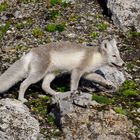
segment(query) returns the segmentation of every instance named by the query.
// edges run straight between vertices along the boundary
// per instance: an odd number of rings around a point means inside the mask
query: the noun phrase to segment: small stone
[[[75,33],[74,33],[67,34],[67,37],[70,38],[75,38],[76,36],[76,34]]]
[[[0,18],[3,20],[7,20],[8,19],[7,16],[4,15]]]
[[[88,20],[91,21],[93,21],[93,17],[92,16],[88,16]]]
[[[14,14],[14,17],[17,18],[22,18],[23,17],[20,11],[16,11]]]
[[[82,18],[80,21],[80,23],[86,24],[86,20]]]
[[[77,26],[76,29],[81,30],[82,28],[82,26]]]
[[[7,31],[8,34],[13,32],[10,30]]]
[[[140,113],[140,108],[139,109],[138,107],[137,112]]]

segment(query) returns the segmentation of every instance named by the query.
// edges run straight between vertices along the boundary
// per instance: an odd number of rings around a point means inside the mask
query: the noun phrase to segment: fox
[[[47,93],[45,94],[49,94],[56,99],[65,98],[65,96],[69,96],[76,91],[77,91],[80,79],[83,75],[87,79],[101,84],[102,85],[111,85],[109,81],[94,72],[102,66],[107,65],[118,67],[121,67],[125,64],[120,55],[119,51],[117,47],[117,43],[115,39],[109,40],[104,40],[99,44],[101,45],[89,47],[82,44],[73,42],[65,41],[61,41],[49,43],[45,45],[40,45],[39,47],[33,48],[28,53],[24,55],[7,69],[0,77],[0,94],[6,91],[18,82],[23,80],[20,86],[19,91],[18,100],[24,102],[28,102],[24,97],[25,92],[30,85],[34,84],[43,79],[42,85],[42,89]],[[67,71],[71,73],[70,91],[64,92],[67,94],[61,94],[50,87],[51,83],[55,78],[58,75],[63,71]]]

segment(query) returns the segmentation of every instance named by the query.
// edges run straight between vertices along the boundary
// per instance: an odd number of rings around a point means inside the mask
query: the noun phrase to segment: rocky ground
[[[126,115],[128,119],[132,121],[132,131],[134,138],[138,139],[140,136],[139,132],[140,116],[140,86],[139,88],[140,80],[140,57],[139,53],[140,49],[140,36],[135,32],[129,32],[125,34],[118,29],[113,25],[112,21],[108,18],[102,15],[102,10],[96,0],[75,0],[75,3],[68,3],[57,2],[52,0],[50,8],[46,8],[45,4],[43,0],[11,0],[13,1],[2,3],[0,6],[0,67],[1,74],[5,70],[15,61],[32,48],[39,46],[37,45],[45,44],[49,42],[57,41],[62,40],[67,40],[85,44],[88,45],[97,45],[100,40],[108,38],[109,40],[113,35],[117,39],[119,50],[120,48],[121,55],[126,64],[123,70],[130,74],[130,79],[125,82],[118,92],[114,95],[108,94],[104,92],[98,93],[93,93],[93,99],[102,105],[96,109],[93,114],[98,110],[103,111],[111,109],[120,114]],[[51,101],[49,96],[42,97],[44,93],[41,88],[40,83],[31,86],[26,93],[26,97],[29,101],[27,104],[34,117],[38,119],[40,123],[41,132],[46,138],[63,136],[63,134],[54,123],[54,119],[48,115],[49,110],[49,106]],[[4,97],[11,97],[16,98],[18,93],[19,84],[7,92],[9,94]],[[54,85],[58,91],[63,91],[67,88],[65,86],[59,87],[59,88]],[[102,120],[101,116],[95,116],[94,119],[98,119]]]

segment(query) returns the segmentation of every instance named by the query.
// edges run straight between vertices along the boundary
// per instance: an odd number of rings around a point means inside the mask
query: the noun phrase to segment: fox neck
[[[93,67],[98,68],[107,64],[107,59],[106,55],[101,54],[103,53],[97,52],[93,54],[92,59],[92,65]]]

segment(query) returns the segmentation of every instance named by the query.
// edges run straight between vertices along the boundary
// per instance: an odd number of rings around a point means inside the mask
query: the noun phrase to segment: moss
[[[138,88],[138,86],[134,81],[130,80],[126,80],[121,87],[120,90],[121,95],[125,96],[126,97],[135,96],[139,95],[139,91],[140,92],[137,88]]]
[[[0,14],[2,11],[6,11],[9,6],[7,2],[6,1],[0,4]]]
[[[65,30],[65,24],[61,23],[63,24],[57,24],[56,26],[56,30],[59,32],[61,32]]]
[[[94,94],[92,96],[92,100],[94,100],[99,103],[104,104],[108,105],[106,104],[112,104],[113,102],[113,100],[106,97]]]
[[[60,4],[65,8],[69,6],[70,6],[71,3],[69,2],[71,1],[67,2],[65,1]]]
[[[33,24],[33,19],[30,17],[26,19],[27,25],[29,25],[29,26]]]
[[[140,128],[134,128],[133,131],[135,135],[139,137],[140,129]]]
[[[128,70],[131,70],[136,66],[132,63],[128,63],[126,67],[127,67]]]
[[[45,29],[46,31],[51,32],[55,32],[56,31],[61,32],[65,30],[65,25],[63,24],[48,24],[46,28]]]
[[[138,86],[134,81],[130,80],[126,80],[122,85],[121,90],[126,90],[131,89],[135,90],[139,87]]]
[[[10,28],[10,24],[8,23],[4,24],[6,25],[1,25],[0,28],[0,41],[9,29]]]
[[[131,31],[127,33],[128,37],[131,38],[140,37],[140,32],[132,31]]]
[[[108,25],[109,24],[103,23],[101,23],[97,25],[97,28],[101,31],[103,31],[107,29]]]
[[[18,30],[23,29],[24,28],[24,24],[22,23],[18,23],[15,25]]]
[[[55,122],[55,118],[53,116],[49,115],[48,115],[47,119],[48,117],[48,123],[50,124],[54,124]]]
[[[96,18],[99,19],[103,18],[103,15],[97,14],[96,13]]]
[[[54,24],[48,24],[46,28],[45,29],[46,31],[51,32],[55,32],[56,30],[56,25]]]
[[[128,90],[124,90],[123,92],[123,96],[129,97],[130,96],[134,96],[138,95],[138,91],[137,90],[129,89]]]
[[[52,6],[57,5],[62,3],[62,0],[50,0],[50,3]]]
[[[18,51],[23,51],[28,49],[28,47],[20,45],[18,45],[14,48]]]
[[[41,28],[37,27],[33,29],[32,32],[33,36],[39,38],[41,38],[44,34],[44,33]]]
[[[94,39],[96,39],[99,35],[99,33],[95,32],[93,32],[89,35]]]
[[[39,98],[29,101],[29,103],[31,107],[31,111],[36,114],[38,114],[43,117],[48,117],[48,111],[47,107],[50,101],[50,97],[48,96],[43,97]]]
[[[69,90],[69,88],[67,87],[57,87],[56,91],[57,89],[57,92],[65,92]]]
[[[55,19],[60,17],[61,16],[61,12],[58,10],[51,10],[50,13],[50,19]]]
[[[73,22],[78,20],[79,18],[79,16],[77,15],[71,15],[73,16],[69,17],[69,21],[73,21]]]
[[[115,107],[114,110],[115,112],[120,114],[127,115],[127,111],[123,109],[120,107]]]
[[[138,107],[140,107],[140,102],[136,102],[135,105]]]

